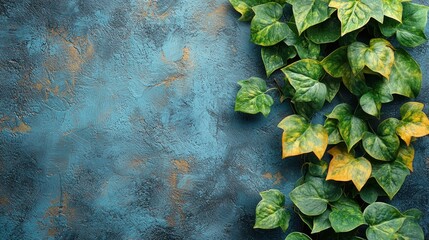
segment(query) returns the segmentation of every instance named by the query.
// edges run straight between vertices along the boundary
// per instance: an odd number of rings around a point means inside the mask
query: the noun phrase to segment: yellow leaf
[[[397,134],[403,139],[409,147],[412,137],[421,137],[425,136],[429,134],[429,120],[425,113],[422,111],[424,106],[422,103],[414,102],[408,102],[403,105],[400,110],[402,118],[400,123],[396,129]]]
[[[355,158],[352,153],[348,153],[346,148],[342,145],[338,145],[327,152],[333,156],[333,158],[330,163],[326,180],[345,181],[352,181],[358,190],[360,191],[370,177],[372,170],[371,163],[366,159],[362,157]]]
[[[279,124],[278,127],[284,130],[282,137],[282,157],[285,158],[291,156],[295,156],[306,153],[313,152],[320,160],[324,154],[328,144],[328,134],[322,125],[318,124],[313,125],[309,123],[306,119],[298,115],[291,115],[282,120]]]

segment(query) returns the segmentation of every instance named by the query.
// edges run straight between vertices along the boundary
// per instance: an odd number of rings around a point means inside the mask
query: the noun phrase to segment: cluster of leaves
[[[406,47],[417,47],[426,41],[425,30],[429,8],[406,0],[230,0],[231,4],[241,14],[240,21],[250,21],[251,41],[261,47],[261,55],[268,78],[279,69],[284,75],[284,82],[276,84],[275,88],[268,88],[265,79],[254,77],[238,82],[241,87],[237,94],[235,110],[246,113],[268,115],[274,102],[273,97],[268,94],[272,90],[278,90],[280,102],[289,101],[295,113],[284,118],[277,126],[283,130],[282,143],[282,158],[301,155],[305,161],[306,175],[299,180],[289,196],[302,220],[310,228],[310,232],[320,239],[361,239],[359,230],[366,226],[366,238],[370,240],[385,239],[424,239],[424,234],[418,223],[421,217],[420,211],[413,209],[402,212],[387,203],[377,202],[383,196],[393,198],[413,169],[414,150],[412,143],[415,139],[429,134],[429,119],[423,111],[424,105],[415,101],[403,104],[399,111],[402,118],[382,118],[382,105],[394,101],[394,94],[413,99],[418,96],[422,83],[422,74],[419,64],[400,46],[394,47],[387,39],[396,39],[399,45]],[[280,191],[271,189],[260,193],[262,199],[256,208],[256,219],[255,228],[270,229],[280,227],[285,231],[289,226],[290,214],[284,207],[285,197]],[[324,107],[325,102],[339,102],[327,116],[323,125],[312,122],[312,117]],[[287,240],[311,239],[307,234],[295,232],[288,235]],[[338,95],[341,88],[341,92],[350,95],[348,102]]]

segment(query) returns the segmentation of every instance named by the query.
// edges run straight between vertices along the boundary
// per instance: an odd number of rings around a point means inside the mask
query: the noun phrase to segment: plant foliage
[[[422,72],[418,63],[402,47],[416,47],[426,42],[425,32],[429,7],[402,0],[230,0],[232,5],[241,15],[239,20],[250,21],[250,40],[261,47],[261,55],[267,77],[272,78],[282,73],[285,80],[269,89],[265,79],[254,77],[237,82],[241,87],[237,94],[235,110],[243,113],[269,115],[274,100],[269,90],[278,90],[280,102],[290,101],[294,114],[285,117],[277,126],[283,130],[282,140],[282,157],[287,158],[300,155],[305,161],[305,174],[289,194],[299,216],[310,229],[307,233],[291,232],[285,240],[330,239],[366,239],[370,240],[399,239],[424,240],[424,233],[419,223],[422,213],[414,208],[403,212],[390,205],[379,200],[383,196],[393,199],[413,169],[414,149],[411,142],[429,134],[429,120],[424,111],[424,104],[417,102],[406,102],[399,110],[400,118],[386,118],[382,111],[382,105],[394,101],[395,94],[410,98],[418,97],[422,84]],[[255,228],[270,229],[279,227],[285,232],[289,225],[290,215],[285,206],[285,195],[276,189],[260,192],[262,199],[257,206]],[[313,122],[313,115],[321,110],[326,117],[324,124]],[[326,103],[336,102],[330,113],[323,112]],[[390,42],[393,38],[397,40],[395,45]]]

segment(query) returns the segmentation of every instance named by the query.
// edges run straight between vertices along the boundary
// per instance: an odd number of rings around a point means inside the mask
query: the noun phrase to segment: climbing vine
[[[419,224],[422,214],[417,208],[401,212],[393,206],[380,201],[384,195],[392,199],[399,190],[407,177],[413,169],[414,149],[412,145],[416,139],[429,134],[429,119],[423,111],[424,104],[416,102],[406,102],[399,108],[400,118],[385,118],[382,112],[382,105],[393,101],[396,94],[410,99],[417,97],[422,86],[422,74],[419,64],[400,46],[411,48],[422,44],[427,40],[424,33],[429,7],[403,0],[230,0],[231,5],[241,14],[240,21],[250,21],[251,41],[261,47],[261,55],[268,79],[275,72],[284,74],[284,81],[275,81],[275,86],[269,88],[266,80],[254,77],[237,82],[241,86],[236,98],[235,111],[268,116],[275,101],[271,95],[279,97],[280,102],[288,101],[295,113],[284,118],[277,126],[283,130],[282,140],[282,158],[300,155],[304,161],[305,175],[298,180],[294,189],[288,194],[300,218],[309,228],[308,233],[314,239],[361,239],[365,237],[369,240],[402,239],[424,240],[424,232]],[[291,216],[285,204],[285,195],[278,190],[272,189],[260,193],[262,199],[256,207],[255,228],[270,229],[279,227],[286,232]],[[326,115],[324,123],[316,123],[312,116],[325,109],[334,109]],[[285,240],[311,239],[309,235],[293,231]],[[338,105],[324,107],[326,102]]]

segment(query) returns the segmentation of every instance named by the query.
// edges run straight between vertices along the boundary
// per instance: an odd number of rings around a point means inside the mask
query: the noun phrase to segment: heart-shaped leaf
[[[356,228],[361,225],[366,224],[364,219],[363,214],[358,203],[353,200],[343,196],[338,201],[331,203],[332,212],[329,215],[329,219],[333,229],[336,233],[343,232],[348,232]]]
[[[255,77],[248,78],[250,79],[239,81],[238,83],[241,87],[237,94],[235,105],[235,111],[244,112],[244,113],[253,114],[261,113],[266,117],[270,112],[270,107],[273,105],[274,101],[271,96],[266,94],[267,89],[266,82],[262,79]]]
[[[332,112],[326,117],[339,120],[338,127],[339,131],[347,146],[349,152],[353,146],[362,139],[363,134],[367,131],[367,126],[366,122],[362,119],[353,115],[353,111],[350,105],[343,103],[345,104],[340,104],[336,106]]]
[[[271,2],[276,2],[280,4],[284,4],[288,1],[286,0],[228,0],[237,12],[241,13],[241,17],[238,19],[241,21],[249,21],[253,18],[254,14],[252,7],[255,6],[266,3]]]
[[[305,59],[293,63],[289,65],[282,69],[287,79],[296,91],[294,96],[293,101],[298,102],[311,102],[317,104],[317,108],[321,109],[327,96],[327,88],[325,84],[320,82],[321,79],[325,73],[321,64],[316,60],[309,59]]]
[[[279,21],[283,14],[283,7],[279,4],[274,2],[270,2],[264,4],[258,5],[252,8],[255,13],[255,15],[251,22],[251,41],[257,45],[266,46],[271,46],[276,44],[280,42],[289,36],[294,34],[291,30],[286,23]]]
[[[366,131],[363,136],[363,146],[366,152],[372,157],[378,160],[385,161],[391,161],[395,160],[397,155],[400,144],[400,140],[396,134],[396,129],[399,123],[399,120],[394,118],[390,118],[385,120],[379,125],[378,130],[378,134],[371,133]]]
[[[422,83],[422,73],[419,65],[405,50],[401,49],[397,49],[395,52],[395,60],[393,65],[388,83],[392,94],[397,94],[411,98],[417,97],[420,91]]]
[[[342,78],[344,84],[349,90],[349,91],[358,96],[365,94],[369,89],[365,82],[365,78],[362,72],[356,75],[353,74],[351,69],[347,55],[347,46],[344,46],[337,49],[330,54],[321,61],[321,63],[325,71],[330,75],[335,78]]]
[[[329,165],[328,174],[325,180],[346,181],[352,181],[358,190],[360,191],[370,177],[372,169],[371,164],[368,160],[362,157],[356,158],[343,147],[340,144],[329,150],[328,153],[332,155],[333,157]]]
[[[285,197],[280,191],[273,189],[261,192],[260,194],[262,199],[258,204],[256,208],[256,219],[255,223],[254,228],[267,229],[273,229],[279,227],[281,227],[283,231],[286,231],[289,225],[290,218],[290,214],[286,211],[284,207],[285,201]]]
[[[388,80],[384,79],[383,80],[375,82],[373,88],[368,92],[361,96],[359,102],[363,110],[370,115],[374,116],[378,118],[380,117],[380,113],[381,109],[383,103],[387,103],[393,101],[393,97],[390,89]]]
[[[402,118],[397,128],[396,127],[396,132],[405,142],[409,147],[412,137],[422,137],[429,134],[429,120],[426,114],[422,111],[425,106],[421,103],[415,102],[408,102],[401,106],[400,113]]]
[[[338,120],[334,119],[329,119],[328,117],[325,121],[324,126],[328,133],[328,144],[337,144],[341,142],[343,142],[343,140],[340,134],[338,127]]]
[[[327,88],[326,101],[330,102],[334,99],[338,92],[340,88],[341,82],[338,78],[334,78],[328,74],[325,74],[323,78],[322,77],[321,82],[325,84]]]
[[[323,22],[328,19],[331,14],[333,13],[333,9],[329,8],[329,4],[330,0],[288,0],[288,3],[293,6],[293,12],[298,31],[300,36],[306,29],[319,23]]]
[[[387,194],[391,200],[401,187],[404,182],[406,177],[410,173],[408,169],[404,164],[399,161],[393,161],[391,162],[377,163],[373,163],[372,167],[373,169],[372,175]]]
[[[293,34],[288,35],[284,41],[288,46],[291,46],[295,47],[299,57],[302,59],[316,59],[319,57],[320,53],[320,45],[317,44],[308,39],[308,38],[305,34],[301,35],[298,35],[298,31],[296,25],[293,22],[287,23]]]
[[[371,17],[375,19],[380,22],[383,22],[383,11],[382,4],[381,0],[331,0],[328,6],[338,9],[338,17],[341,22],[341,35],[351,32],[360,28],[367,24]]]
[[[385,191],[381,188],[374,178],[370,178],[363,188],[361,190],[359,193],[360,196],[362,200],[369,204],[376,202],[379,196],[386,196],[386,195]]]
[[[424,240],[424,233],[422,229],[418,223],[414,220],[410,218],[407,217],[404,222],[402,226],[395,234],[396,239],[413,240]]]
[[[395,234],[402,226],[406,218],[394,207],[388,204],[380,202],[376,202],[369,205],[364,211],[364,216],[366,221],[369,226],[366,231],[366,235],[369,240],[375,240],[396,239]]]
[[[396,20],[392,19],[388,19],[382,24],[380,24],[380,29],[383,35],[389,37],[396,33],[396,37],[400,44],[407,47],[415,47],[420,45],[424,43],[427,39],[425,35],[425,30],[427,22],[427,18],[429,7],[413,3],[403,2],[403,8],[402,23]]]
[[[269,77],[274,71],[283,67],[287,65],[287,61],[290,59],[294,58],[296,56],[296,52],[294,48],[286,45],[283,41],[273,46],[265,47],[261,47],[261,54],[262,58],[266,71],[267,77]]]
[[[332,210],[327,209],[324,213],[320,215],[313,218],[313,228],[311,232],[313,234],[318,233],[331,227],[331,223],[329,219],[329,218],[331,211]]]
[[[311,216],[317,216],[321,214],[326,211],[328,203],[336,201],[341,197],[342,192],[340,188],[337,183],[325,181],[323,178],[312,177],[303,184],[297,187],[289,193],[290,198],[294,204],[298,207],[300,211],[306,215]]]
[[[298,115],[290,115],[282,120],[278,125],[278,127],[284,130],[282,138],[282,157],[285,158],[290,156],[294,156],[306,153],[313,152],[320,159],[321,159],[325,151],[328,144],[328,135],[326,131],[323,126],[318,124],[314,125],[309,123],[305,118]]]
[[[348,58],[353,74],[355,75],[362,71],[366,65],[370,70],[371,70],[380,74],[388,79],[391,71],[392,66],[394,62],[394,53],[392,45],[386,40],[381,38],[376,38],[370,40],[369,46],[363,43],[359,42],[355,42],[349,45],[347,54]]]
[[[313,42],[317,44],[322,44],[331,43],[336,41],[340,38],[341,34],[341,24],[339,20],[335,17],[332,17],[327,20],[312,27],[308,28],[306,32],[307,34],[307,38]]]
[[[311,240],[311,238],[307,235],[303,233],[297,232],[293,232],[291,233],[287,236],[285,240]]]

